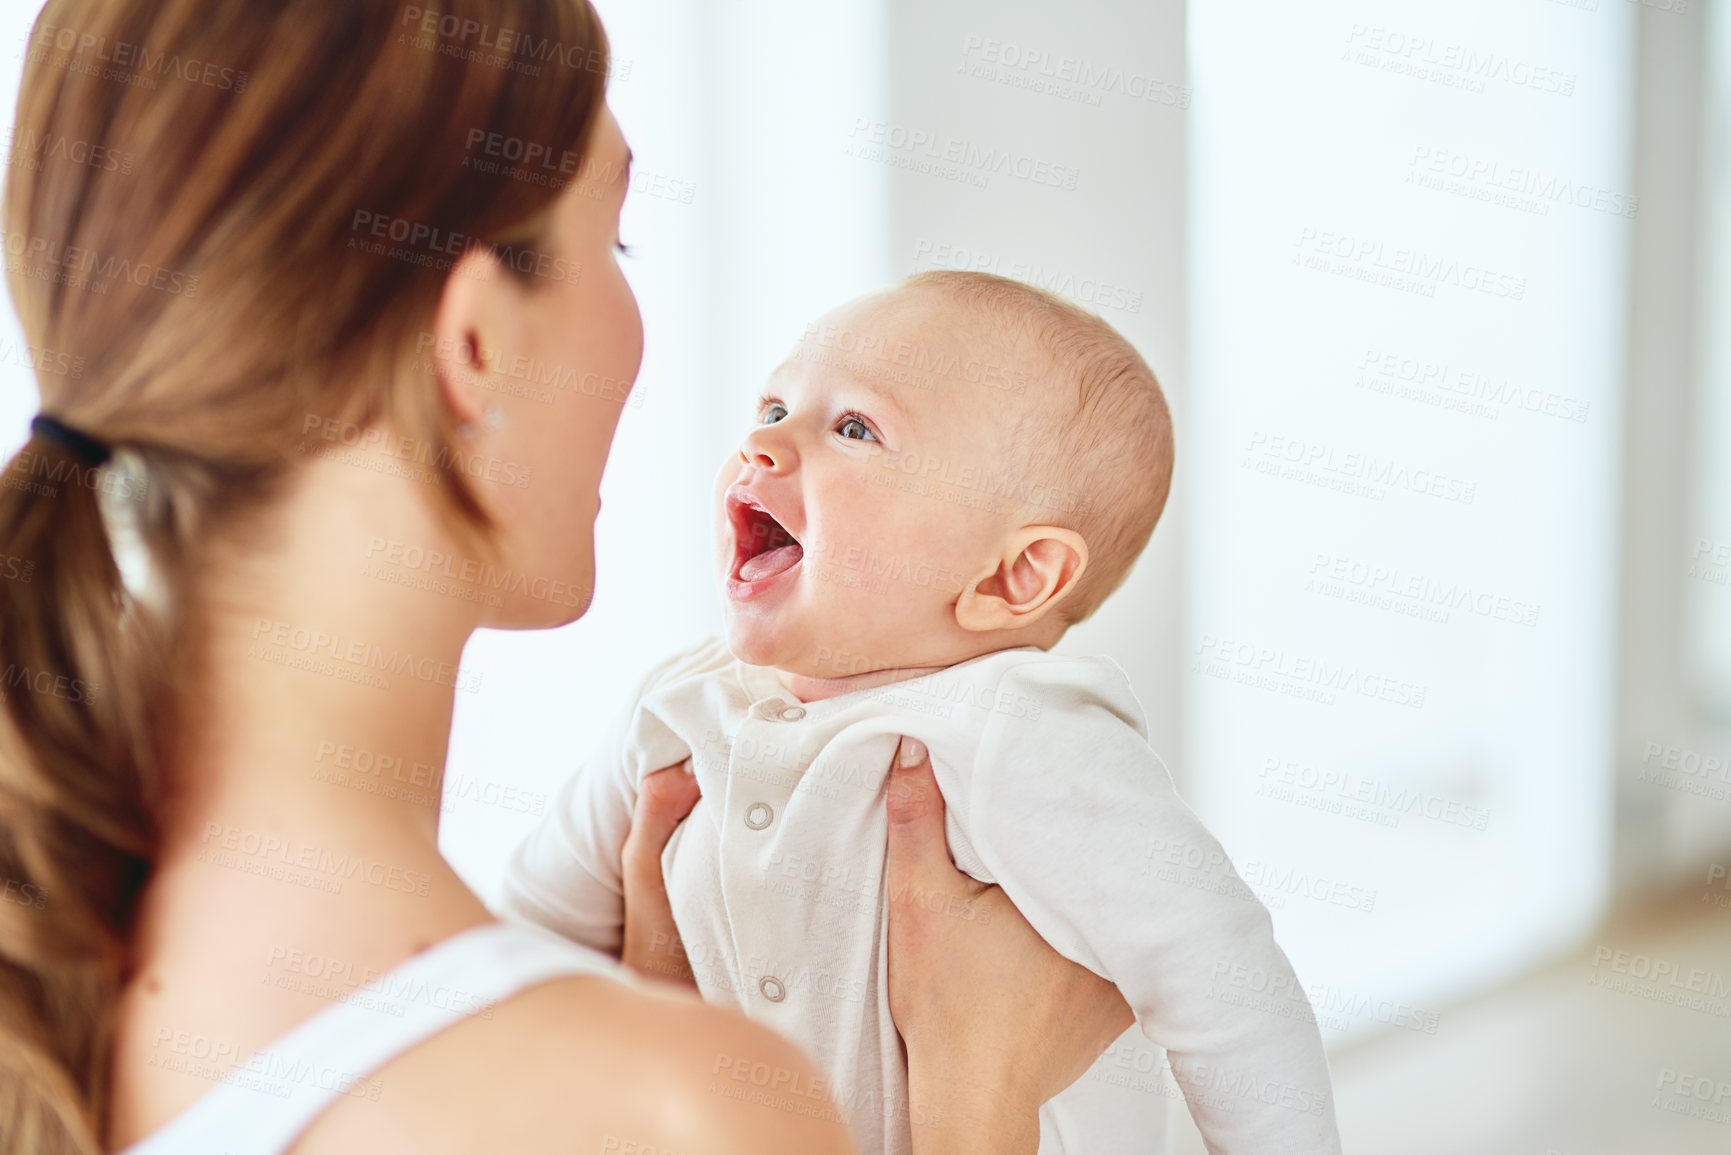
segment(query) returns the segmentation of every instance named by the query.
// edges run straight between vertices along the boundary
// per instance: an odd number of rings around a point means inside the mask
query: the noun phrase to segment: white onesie
[[[663,864],[677,927],[705,1000],[737,1007],[801,1044],[829,1082],[812,1088],[718,1055],[715,1093],[814,1112],[832,1095],[867,1155],[909,1155],[913,1128],[929,1120],[928,1105],[908,1102],[905,1063],[888,1007],[885,794],[888,769],[901,734],[926,743],[946,806],[949,849],[962,872],[1000,886],[1034,928],[1063,955],[1116,983],[1138,1021],[1082,1079],[1041,1108],[1041,1155],[1119,1155],[1164,1151],[1165,1096],[1160,1048],[1214,1155],[1333,1155],[1340,1150],[1326,1063],[1314,1017],[1260,903],[1239,879],[1218,844],[1176,794],[1122,669],[1108,659],[1058,657],[1030,647],[997,652],[918,679],[801,704],[769,669],[742,664],[714,639],[665,663],[649,677],[624,723],[561,791],[546,820],[518,847],[507,870],[501,909],[617,957],[623,932],[621,854],[642,776],[692,757],[702,799],[670,840]]]

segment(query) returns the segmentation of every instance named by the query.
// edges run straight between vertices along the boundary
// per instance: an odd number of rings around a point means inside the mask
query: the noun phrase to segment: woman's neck
[[[360,792],[332,782],[340,769],[422,789],[436,801],[457,691],[471,682],[457,670],[463,647],[479,619],[475,604],[390,580],[404,575],[385,561],[389,543],[406,541],[419,553],[457,552],[433,511],[414,501],[390,502],[351,477],[326,477],[330,470],[366,474],[349,466],[320,462],[274,515],[268,550],[236,543],[209,567],[223,577],[200,582],[193,700],[185,711],[172,776],[177,803],[196,819],[213,801],[335,825],[392,828],[436,840],[438,807],[372,794],[393,805],[366,806]]]
[[[309,464],[243,540],[220,540],[201,562],[183,631],[188,659],[164,751],[157,855],[134,922],[130,974],[117,1006],[113,1062],[128,1076],[117,1081],[111,1139],[147,1134],[202,1093],[207,1084],[170,1071],[164,1039],[202,1037],[243,1063],[332,1001],[355,994],[418,951],[492,917],[437,850],[440,791],[461,651],[480,614],[474,603],[394,582],[376,569],[379,542],[407,542],[427,551],[453,548],[420,482],[324,459]]]
[[[423,550],[455,549],[426,496],[401,487],[421,484],[322,460],[304,469],[295,488],[243,542],[227,543],[208,561],[189,626],[190,668],[166,760],[157,869],[141,910],[141,934],[188,932],[209,907],[252,907],[260,913],[246,922],[252,934],[303,933],[323,920],[342,925],[370,919],[406,928],[434,910],[476,922],[486,914],[437,852],[440,794],[462,649],[479,616],[473,603],[391,581],[379,571],[379,542],[408,542]]]

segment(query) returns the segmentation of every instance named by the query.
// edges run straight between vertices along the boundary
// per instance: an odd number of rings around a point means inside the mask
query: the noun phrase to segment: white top
[[[1080,1081],[1043,1107],[1041,1154],[1098,1155],[1163,1151],[1165,1098],[1161,1048],[1214,1155],[1334,1155],[1340,1150],[1326,1064],[1314,1016],[1261,904],[1235,873],[1220,846],[1178,797],[1166,769],[1147,742],[1144,717],[1122,669],[1108,659],[1057,657],[1029,647],[992,654],[922,678],[802,704],[767,669],[741,663],[713,640],[667,662],[649,678],[620,728],[564,788],[543,823],[515,852],[505,878],[503,909],[616,956],[622,940],[621,854],[641,777],[691,756],[703,798],[670,840],[663,863],[676,920],[703,995],[772,1025],[810,1052],[868,1155],[906,1155],[927,1108],[907,1100],[906,1070],[887,1002],[886,775],[900,734],[925,742],[947,807],[947,843],[960,870],[1001,886],[1030,924],[1064,956],[1115,982],[1135,1011],[1141,1033],[1132,1028]],[[753,1086],[749,1072],[721,1070],[717,1083],[744,1094],[776,1094],[802,1110],[813,1089]]]
[[[323,1009],[245,1061],[236,1061],[216,1086],[164,1126],[125,1150],[124,1155],[278,1155],[291,1147],[314,1120],[342,1096],[378,1099],[381,1085],[373,1073],[420,1042],[474,1014],[490,1015],[492,1005],[540,983],[563,977],[594,975],[629,981],[618,962],[533,926],[492,923],[461,932],[414,956],[363,988],[364,995]]]

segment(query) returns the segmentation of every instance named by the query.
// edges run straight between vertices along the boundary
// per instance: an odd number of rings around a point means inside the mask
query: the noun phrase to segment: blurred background
[[[1731,1152],[1731,290],[1731,11],[1705,0],[1077,0],[869,0],[840,6],[777,0],[598,0],[615,48],[612,103],[638,157],[623,230],[649,334],[638,407],[627,408],[603,491],[598,598],[586,619],[556,633],[477,636],[464,659],[483,684],[459,703],[442,837],[449,857],[482,894],[492,895],[506,854],[647,668],[720,624],[709,560],[709,479],[750,421],[753,392],[811,320],[844,299],[925,268],[974,268],[1029,280],[1090,306],[1136,342],[1169,390],[1180,455],[1172,506],[1129,584],[1062,648],[1111,654],[1129,671],[1179,785],[1271,911],[1328,1042],[1348,1152],[1582,1154]],[[36,393],[11,310],[0,321],[0,449],[22,445]],[[0,81],[14,94],[33,4],[11,0],[0,15]],[[1171,1110],[1171,1151],[1201,1151],[1182,1109]]]

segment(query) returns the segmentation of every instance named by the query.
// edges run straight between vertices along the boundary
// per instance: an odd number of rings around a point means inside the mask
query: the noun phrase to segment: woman
[[[31,38],[14,142],[42,163],[10,167],[4,209],[10,289],[38,363],[45,415],[0,488],[0,553],[27,560],[26,580],[0,581],[0,658],[7,665],[0,763],[0,1054],[0,1151],[509,1151],[848,1152],[849,1139],[819,1090],[793,1111],[741,1100],[716,1073],[764,1068],[809,1091],[816,1072],[773,1033],[535,931],[499,926],[436,851],[439,786],[463,645],[475,627],[544,628],[572,622],[588,606],[599,476],[642,345],[637,306],[613,259],[630,155],[603,98],[607,51],[597,18],[581,0],[449,0],[417,7],[323,0],[49,0]],[[892,786],[893,868],[919,892],[963,891],[1007,916],[970,921],[900,910],[892,931],[893,1003],[908,1046],[921,1151],[1034,1151],[1036,1106],[1076,1077],[1129,1020],[1111,988],[1053,955],[1006,906],[949,866],[930,771],[914,765]],[[632,964],[672,929],[652,862],[690,799],[673,777],[647,797],[633,841]],[[561,386],[551,406],[502,388],[504,354],[552,367]],[[400,553],[445,559],[435,590],[386,581],[377,560]],[[514,142],[521,167],[488,161],[491,141]]]

